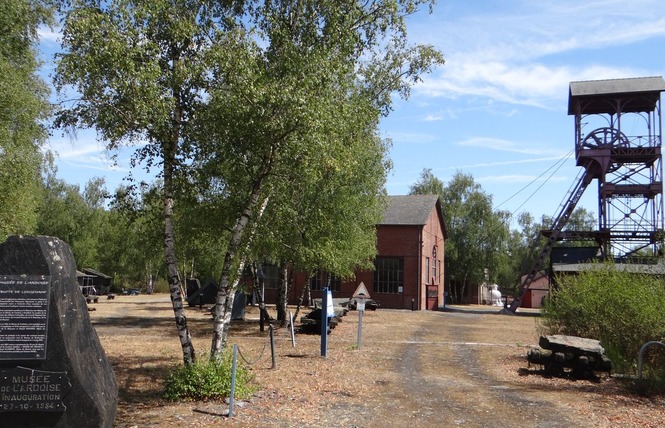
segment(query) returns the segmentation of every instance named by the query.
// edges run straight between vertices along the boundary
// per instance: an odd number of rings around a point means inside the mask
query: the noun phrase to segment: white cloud
[[[465,96],[477,96],[500,102],[546,108],[563,105],[568,95],[568,85],[572,81],[617,78],[637,76],[646,73],[629,67],[613,67],[592,65],[575,69],[571,66],[548,66],[540,63],[524,64],[513,64],[497,62],[475,62],[467,61],[455,65],[436,75],[426,77],[415,89],[419,95],[455,99]]]
[[[436,140],[435,136],[430,134],[420,133],[415,132],[411,133],[405,132],[387,132],[385,136],[389,138],[395,143],[410,143],[425,144],[430,143]]]
[[[549,157],[544,159],[554,159],[566,156],[566,154],[560,150],[555,148],[536,145],[532,143],[525,143],[495,138],[479,137],[475,137],[456,143],[457,145],[467,147],[477,147],[485,149],[503,152],[508,152],[542,156],[547,154]]]
[[[437,114],[438,115],[432,114],[427,114],[422,120],[426,122],[433,122],[440,121],[444,119],[443,115]]]
[[[47,26],[42,25],[37,29],[37,33],[41,42],[46,42],[55,44],[59,44],[61,40],[62,34],[58,29],[54,29]]]
[[[447,64],[433,74],[424,77],[424,81],[414,89],[419,95],[455,99],[466,96],[473,96],[505,103],[549,108],[553,105],[561,105],[567,96],[567,88],[570,81],[651,75],[655,73],[618,61],[606,61],[604,66],[587,59],[585,53],[622,46],[647,39],[665,37],[665,2],[654,0],[637,0],[627,8],[624,1],[612,0],[584,2],[565,1],[555,2],[539,2],[523,1],[497,7],[486,13],[479,13],[472,7],[465,15],[455,16],[456,12],[465,10],[450,6],[440,25],[441,31],[425,33],[427,26],[422,26],[423,33],[416,35],[418,42],[432,43],[443,51]],[[556,54],[573,55],[575,59],[560,59],[557,63],[551,56]]]
[[[557,176],[547,177],[531,175],[513,174],[506,174],[502,175],[491,175],[474,178],[477,182],[494,183],[511,183],[513,184],[539,182],[564,182],[569,181],[569,177],[563,176]]]
[[[458,170],[478,168],[515,165],[535,163],[554,161],[560,161],[564,158],[561,156],[552,156],[550,157],[542,157],[523,159],[492,162],[482,162],[471,164],[467,164],[458,166],[454,166],[442,168],[439,170]]]
[[[64,160],[76,160],[93,159],[99,156],[88,156],[92,154],[98,155],[103,148],[97,141],[85,140],[69,141],[61,139],[62,140],[51,140],[45,148],[50,150],[57,154],[58,158]]]
[[[131,147],[119,150],[116,159],[113,158],[113,154],[107,150],[103,144],[94,138],[94,132],[89,130],[82,130],[76,137],[71,139],[63,138],[49,141],[42,149],[52,151],[57,159],[59,164],[66,163],[79,169],[84,169],[102,171],[107,171],[125,172],[129,171],[130,160],[126,156],[127,150],[135,150]]]

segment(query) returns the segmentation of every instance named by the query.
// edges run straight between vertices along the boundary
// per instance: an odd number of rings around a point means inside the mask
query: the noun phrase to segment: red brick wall
[[[350,298],[360,283],[364,283],[372,299],[378,300],[383,308],[429,310],[436,310],[443,305],[444,249],[443,231],[437,210],[433,209],[427,224],[423,226],[402,226],[380,225],[377,230],[377,250],[380,257],[402,257],[404,261],[404,269],[403,278],[404,284],[402,293],[376,293],[373,288],[373,271],[357,271],[355,278],[341,284],[340,291],[333,291],[333,298]],[[305,274],[298,273],[294,277],[289,293],[289,304],[297,304],[308,279]],[[272,304],[277,300],[277,289],[265,289],[265,301]],[[436,276],[433,277],[432,266],[433,258],[431,254],[435,245],[437,249],[437,263]],[[430,258],[430,270],[425,273],[425,256]],[[312,298],[320,298],[320,291],[311,291]],[[428,288],[431,296],[428,300]]]
[[[411,309],[413,300],[414,309],[419,309],[418,303],[420,298],[421,291],[418,286],[420,278],[419,273],[420,265],[419,260],[420,234],[421,226],[396,226],[380,225],[377,231],[377,250],[379,256],[388,257],[402,257],[404,261],[403,285],[403,292],[398,294],[379,293],[373,292],[373,288],[367,287],[373,298],[380,301],[382,307],[401,309]],[[369,272],[368,279],[370,287],[372,284],[372,272]]]

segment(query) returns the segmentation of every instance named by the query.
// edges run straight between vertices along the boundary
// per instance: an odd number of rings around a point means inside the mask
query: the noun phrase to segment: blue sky
[[[446,184],[457,171],[470,174],[493,199],[495,207],[516,214],[525,210],[538,218],[542,215],[554,215],[575,181],[579,171],[571,154],[573,147],[573,118],[567,115],[568,84],[572,81],[665,75],[665,3],[661,0],[567,0],[547,1],[517,0],[439,0],[431,16],[424,11],[409,18],[409,38],[412,43],[432,44],[443,52],[447,63],[426,77],[414,88],[408,100],[396,99],[393,112],[380,123],[380,135],[394,141],[390,156],[394,164],[387,183],[388,194],[407,194],[410,186],[418,180],[423,169],[428,168]],[[93,132],[82,130],[74,140],[55,131],[47,146],[58,153],[58,177],[82,186],[92,177],[104,177],[110,191],[129,173],[129,153],[120,153],[117,165],[113,166]],[[58,34],[44,30],[42,41],[46,75],[53,66],[50,54],[57,45]],[[597,198],[593,182],[579,204],[597,213]]]

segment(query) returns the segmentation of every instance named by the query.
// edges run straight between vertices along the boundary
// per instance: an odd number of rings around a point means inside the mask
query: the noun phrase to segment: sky
[[[516,220],[518,213],[529,212],[538,220],[542,215],[555,216],[581,170],[574,165],[574,118],[567,115],[568,88],[571,81],[577,81],[665,75],[665,2],[661,0],[438,0],[431,15],[424,10],[408,18],[409,42],[432,45],[443,53],[446,63],[426,76],[412,90],[408,100],[395,98],[392,113],[381,121],[379,134],[392,140],[390,155],[393,165],[385,186],[390,195],[406,195],[427,168],[446,185],[457,172],[472,175],[483,191],[492,197],[494,208],[511,212]],[[116,165],[112,162],[93,132],[80,130],[74,139],[55,130],[46,147],[57,153],[58,177],[82,187],[93,177],[104,177],[108,190],[113,190],[129,172],[129,151],[119,153]],[[52,53],[58,46],[58,30],[42,29],[43,77],[48,80],[53,67]],[[578,205],[597,214],[597,189],[592,182]],[[139,170],[133,172],[140,179],[151,179]]]

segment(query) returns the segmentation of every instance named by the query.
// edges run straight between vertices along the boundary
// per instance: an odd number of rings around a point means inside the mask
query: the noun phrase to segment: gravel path
[[[269,333],[259,333],[254,308],[248,308],[248,321],[233,324],[230,339],[252,363],[252,369],[259,392],[236,409],[233,419],[222,416],[229,406],[218,401],[169,403],[161,399],[162,383],[168,369],[182,360],[168,296],[136,296],[100,301],[91,317],[106,351],[112,361],[120,389],[120,400],[116,426],[126,428],[174,426],[199,427],[342,427],[350,428],[427,427],[491,427],[496,425],[516,427],[660,427],[665,419],[665,401],[659,398],[651,400],[629,395],[616,379],[604,379],[599,383],[544,378],[531,369],[525,376],[527,348],[538,343],[537,318],[468,312],[415,312],[382,309],[364,314],[362,347],[357,350],[358,315],[350,312],[329,336],[328,357],[320,357],[320,337],[316,335],[298,335],[295,349],[285,328],[276,330],[276,368],[271,370],[269,354],[264,356]],[[197,350],[204,353],[210,345],[210,316],[206,311],[188,310],[188,317]]]
[[[461,320],[465,323],[479,323],[481,315],[471,314],[448,314],[434,317],[434,322],[418,323],[411,326],[411,335],[402,346],[395,365],[396,372],[401,381],[394,383],[386,393],[394,400],[395,406],[386,405],[391,400],[377,399],[377,413],[387,414],[393,413],[394,420],[401,426],[448,426],[487,427],[499,423],[517,426],[550,428],[580,426],[580,422],[571,419],[564,409],[538,398],[516,385],[494,378],[477,354],[510,347],[504,343],[475,342],[475,338],[470,336],[474,329],[460,328],[452,319]],[[371,424],[379,427],[383,423]]]

